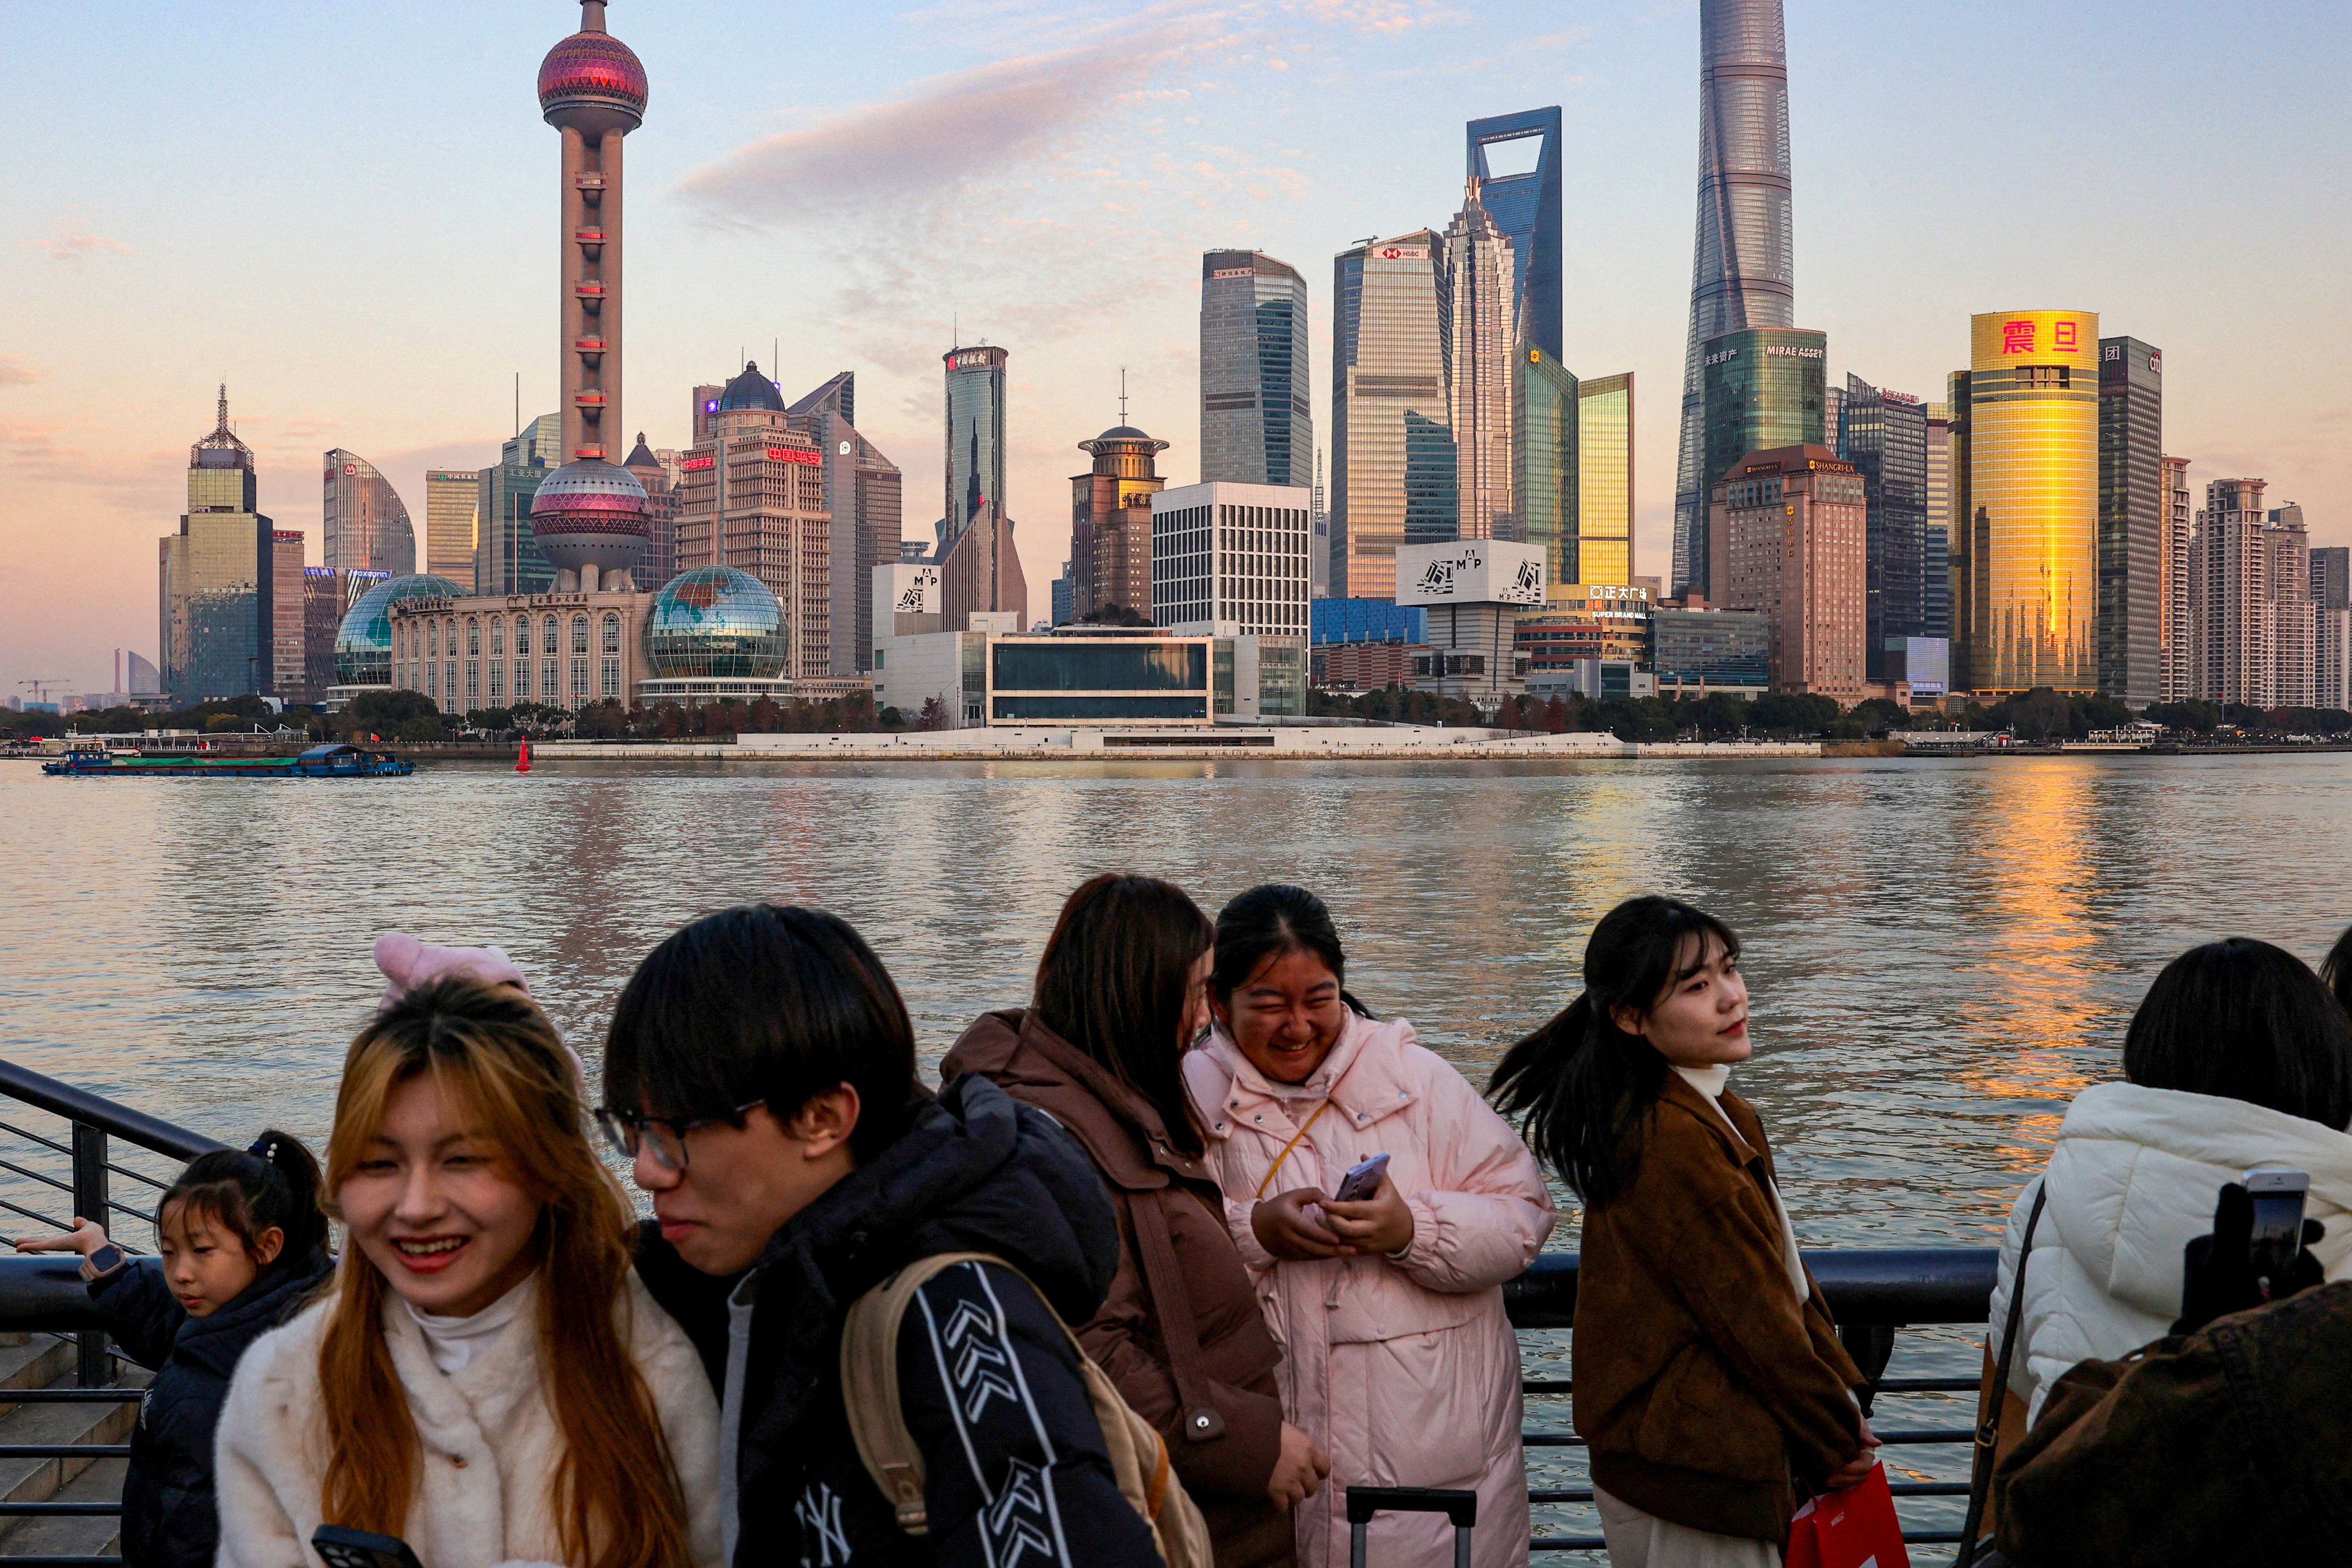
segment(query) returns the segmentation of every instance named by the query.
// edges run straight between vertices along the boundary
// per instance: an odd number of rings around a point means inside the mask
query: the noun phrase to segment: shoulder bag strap
[[[1154,1309],[1177,1394],[1181,1432],[1189,1442],[1206,1442],[1223,1436],[1227,1423],[1209,1395],[1192,1306],[1163,1205],[1163,1195],[1178,1193],[1172,1179],[1169,1187],[1130,1194],[1128,1205],[1135,1235],[1138,1258]]]
[[[2013,1274],[2002,1347],[1975,1436],[1970,1489],[1960,1545],[1953,1568],[1970,1568],[1977,1560],[1979,1530],[1997,1459],[2000,1423],[2021,1332],[2027,1268],[2035,1233],[2047,1198],[2047,1176],[2045,1173],[2031,1211]]]

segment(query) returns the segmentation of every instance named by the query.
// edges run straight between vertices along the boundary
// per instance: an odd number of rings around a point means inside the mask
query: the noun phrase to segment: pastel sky
[[[690,386],[776,357],[788,395],[854,369],[863,428],[907,473],[907,531],[928,537],[941,490],[940,355],[954,331],[1011,349],[1011,498],[1034,605],[1066,556],[1073,445],[1115,421],[1124,366],[1133,421],[1172,443],[1161,470],[1179,484],[1197,478],[1196,289],[1203,248],[1255,246],[1296,264],[1310,281],[1318,437],[1328,429],[1330,257],[1359,238],[1445,222],[1459,205],[1465,119],[1558,102],[1565,110],[1567,363],[1579,374],[1637,373],[1640,571],[1665,568],[1692,242],[1697,80],[1696,0],[947,0],[932,5],[614,0],[609,21],[650,71],[648,122],[629,140],[626,426],[666,446],[686,438]],[[538,60],[579,15],[566,0],[405,0],[389,5],[0,0],[10,51],[11,147],[0,180],[0,695],[37,676],[104,690],[116,647],[156,654],[156,539],[176,526],[188,444],[210,429],[216,381],[260,460],[263,508],[320,551],[320,453],[342,445],[376,461],[422,522],[424,468],[488,463],[513,426],[517,372],[526,418],[555,406],[558,148],[531,96]],[[1830,333],[1831,371],[1938,398],[1977,310],[2080,307],[2166,351],[2166,449],[2192,458],[2191,482],[2253,473],[2306,509],[2320,542],[2351,541],[2352,279],[2341,62],[2352,50],[2352,6],[2159,0],[1788,1],[1800,323]]]

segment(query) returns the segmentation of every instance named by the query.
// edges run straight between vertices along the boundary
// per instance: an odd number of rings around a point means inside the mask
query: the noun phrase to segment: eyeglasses
[[[635,1111],[599,1106],[593,1114],[611,1146],[625,1158],[635,1161],[641,1146],[649,1149],[657,1163],[673,1172],[682,1172],[688,1167],[688,1134],[716,1123],[740,1124],[748,1112],[765,1104],[763,1100],[756,1100],[736,1107],[728,1114],[684,1121],[642,1115]]]

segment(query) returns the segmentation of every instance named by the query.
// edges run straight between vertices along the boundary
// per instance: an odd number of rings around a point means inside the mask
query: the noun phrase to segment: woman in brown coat
[[[1056,1119],[1090,1154],[1115,1199],[1121,1241],[1120,1267],[1102,1310],[1077,1331],[1083,1344],[1131,1405],[1162,1430],[1175,1470],[1206,1518],[1219,1568],[1269,1568],[1293,1560],[1292,1507],[1316,1492],[1329,1464],[1302,1432],[1284,1420],[1274,1372],[1280,1358],[1223,1217],[1222,1193],[1207,1167],[1180,1069],[1183,1052],[1208,1019],[1206,988],[1215,930],[1187,894],[1158,879],[1105,874],[1084,884],[1067,900],[1042,958],[1031,1007],[985,1014],[966,1031],[941,1066],[944,1079],[975,1072]]]
[[[1572,1351],[1575,1428],[1588,1443],[1595,1492],[1613,1568],[1777,1568],[1794,1506],[1792,1481],[1811,1494],[1850,1487],[1867,1478],[1876,1446],[1853,1396],[1866,1383],[1836,1340],[1832,1317],[1800,1256],[1756,1111],[1725,1087],[1731,1065],[1751,1054],[1737,936],[1717,919],[1685,903],[1653,896],[1621,903],[1593,931],[1584,958],[1585,994],[1563,1014],[1511,1049],[1491,1086],[1506,1110],[1525,1113],[1527,1138],[1586,1203]]]

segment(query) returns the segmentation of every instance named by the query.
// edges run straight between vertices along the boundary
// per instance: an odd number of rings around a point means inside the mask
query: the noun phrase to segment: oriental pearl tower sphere
[[[554,45],[540,68],[537,89],[544,119],[562,134],[561,360],[563,466],[543,481],[533,500],[531,525],[541,554],[580,591],[592,592],[638,565],[649,539],[646,494],[635,476],[614,463],[606,432],[621,430],[622,342],[623,137],[640,125],[647,99],[647,77],[634,51],[604,31],[604,0],[583,0],[582,30]]]

